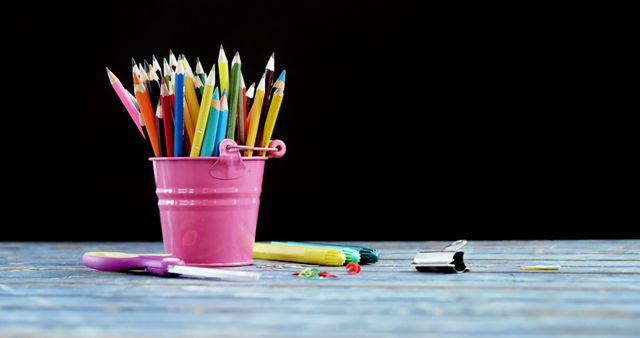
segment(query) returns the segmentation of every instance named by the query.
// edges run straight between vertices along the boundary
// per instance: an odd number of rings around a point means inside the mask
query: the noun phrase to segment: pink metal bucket
[[[187,265],[210,266],[240,266],[253,264],[252,253],[255,236],[264,167],[267,157],[249,157],[241,158],[240,150],[251,149],[266,150],[270,157],[281,157],[287,151],[284,142],[277,140],[272,141],[269,148],[252,148],[238,145],[229,138],[220,143],[220,157],[178,157],[152,158],[161,223],[165,251],[181,258]]]

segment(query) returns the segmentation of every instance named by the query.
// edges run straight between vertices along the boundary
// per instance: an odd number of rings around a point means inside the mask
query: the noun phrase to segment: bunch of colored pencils
[[[265,148],[269,146],[284,94],[286,69],[275,80],[275,69],[274,54],[269,59],[257,87],[252,83],[247,90],[242,73],[240,55],[236,52],[230,67],[222,46],[220,46],[217,68],[219,86],[216,86],[216,65],[206,74],[199,59],[196,60],[195,74],[184,54],[176,58],[172,51],[169,52],[169,60],[164,59],[162,68],[154,55],[150,63],[145,60],[140,64],[132,59],[133,85],[133,94],[126,90],[118,78],[107,68],[108,77],[116,93],[143,137],[148,140],[156,157],[201,156],[219,156],[219,144],[224,138],[232,139],[239,145]],[[253,150],[245,150],[243,156],[253,156]],[[261,151],[256,155],[265,156],[265,152]]]

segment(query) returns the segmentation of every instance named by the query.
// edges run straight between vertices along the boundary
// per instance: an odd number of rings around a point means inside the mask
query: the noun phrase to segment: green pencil
[[[232,61],[231,77],[230,81],[229,112],[229,117],[227,129],[227,138],[235,140],[235,133],[237,122],[238,117],[237,113],[240,84],[240,78],[241,62],[240,57],[237,51]]]

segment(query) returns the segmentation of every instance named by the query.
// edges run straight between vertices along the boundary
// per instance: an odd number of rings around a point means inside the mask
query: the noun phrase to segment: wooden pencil
[[[214,156],[219,156],[219,146],[223,139],[225,139],[226,132],[229,115],[228,110],[228,102],[226,94],[226,91],[223,91],[221,99],[220,108],[220,115],[218,123],[218,129],[216,133],[215,143],[214,148]]]
[[[155,120],[158,138],[158,142],[159,156],[161,157],[165,156],[166,152],[166,150],[165,152],[166,147],[164,143],[164,130],[163,115],[161,102],[159,99],[158,103],[155,116],[156,116],[156,120]]]
[[[252,107],[253,100],[255,93],[255,82],[249,86],[249,87],[246,92],[247,102],[247,107]],[[250,111],[248,114],[248,118],[250,115]]]
[[[158,139],[157,132],[155,126],[155,117],[154,110],[152,105],[146,88],[142,82],[137,70],[135,69],[133,78],[134,86],[134,93],[138,102],[144,123],[146,127],[155,157],[159,156]]]
[[[271,102],[265,123],[262,138],[261,147],[265,148],[268,147],[273,133],[278,115],[282,102],[284,94],[284,89],[282,87],[277,90],[272,99]],[[266,155],[266,151],[261,151],[260,153],[261,157]]]
[[[240,145],[244,145],[246,141],[246,134],[248,130],[248,124],[246,98],[246,87],[243,76],[241,71],[240,75],[241,81],[241,88],[239,104],[239,109],[240,113],[238,114],[243,117],[238,121],[242,121],[243,126],[243,130],[242,137],[240,141]]]
[[[238,103],[240,87],[240,83],[241,61],[240,56],[237,51],[232,61],[232,70],[230,88],[230,93],[228,105],[229,105],[229,119],[227,129],[227,138],[234,140],[236,140],[236,127],[244,127],[243,123],[238,124]]]
[[[174,119],[174,156],[179,157],[184,155],[184,141],[183,137],[185,128],[184,115],[184,72],[182,64],[178,64],[176,69],[175,80]]]
[[[196,157],[200,156],[203,141],[207,125],[213,92],[215,85],[215,65],[210,72],[206,81],[203,100],[201,105],[195,130],[194,137],[190,153],[190,157]]]
[[[220,99],[218,87],[215,87],[211,101],[209,113],[205,135],[203,142],[200,156],[213,156],[216,139],[217,134],[220,115]]]
[[[169,55],[169,64],[173,70],[175,72],[177,68],[178,63],[175,56],[170,48]]]
[[[166,157],[174,157],[174,145],[173,136],[174,132],[173,123],[173,97],[169,93],[168,87],[164,81],[161,86],[161,100],[162,114],[164,126],[164,130],[166,151]]]
[[[129,114],[131,118],[143,137],[145,137],[144,133],[140,124],[138,120],[138,115],[139,113],[134,102],[129,95],[131,95],[124,87],[118,78],[107,68],[106,69],[111,85],[118,96],[120,100]]]
[[[201,83],[204,85],[207,81],[207,75],[204,71],[203,67],[200,61],[199,57],[197,57],[196,60],[196,66],[195,75],[200,78]]]
[[[185,96],[187,104],[190,117],[189,120],[190,121],[192,130],[195,130],[195,126],[197,121],[199,110],[199,103],[195,89],[194,75],[191,68],[188,63],[184,55],[179,62],[183,62],[185,73]],[[190,138],[192,145],[193,143],[193,137]],[[187,121],[186,116],[184,121]]]
[[[265,98],[263,99],[263,103],[261,111],[262,112],[259,123],[258,128],[257,140],[261,140],[262,136],[263,128],[265,122],[267,110],[269,109],[269,98],[268,96],[271,91],[274,82],[275,68],[275,53],[272,53],[269,59],[265,68]]]
[[[265,91],[265,76],[263,75],[257,87],[254,101],[249,115],[250,117],[247,139],[246,145],[252,147],[255,145],[256,141],[260,118],[263,102]],[[245,150],[245,156],[253,156],[253,150]]]
[[[220,45],[218,60],[218,73],[219,77],[220,89],[221,93],[225,91],[228,95],[229,89],[229,71],[228,62],[222,45]]]

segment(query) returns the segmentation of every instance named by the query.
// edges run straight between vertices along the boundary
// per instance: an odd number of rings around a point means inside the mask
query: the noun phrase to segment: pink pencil
[[[131,99],[128,94],[128,93],[121,83],[119,79],[107,68],[108,76],[112,86],[123,104],[133,120],[141,134],[146,139],[142,130],[138,117],[139,113]]]

